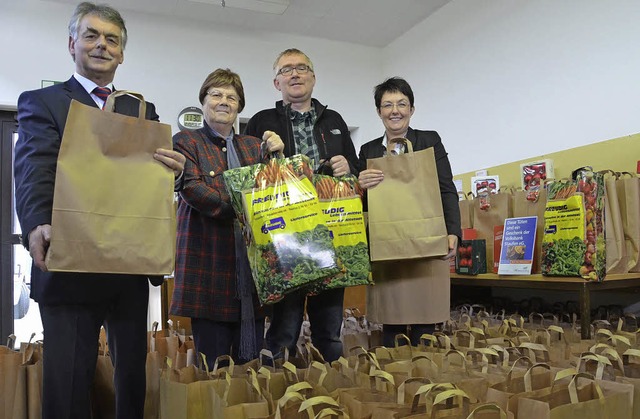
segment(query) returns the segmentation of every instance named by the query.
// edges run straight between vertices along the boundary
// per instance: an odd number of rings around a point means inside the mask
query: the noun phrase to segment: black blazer
[[[447,231],[449,235],[455,235],[461,238],[461,225],[457,191],[453,182],[453,176],[447,154],[440,137],[436,131],[426,131],[416,130],[409,128],[407,134],[407,138],[412,144],[414,152],[432,147],[434,151],[443,208]],[[360,171],[367,169],[367,159],[374,158],[378,158],[384,156],[383,136],[362,145],[359,156]]]
[[[57,158],[71,101],[73,99],[89,106],[98,107],[76,78],[72,77],[66,82],[42,89],[22,93],[18,100],[18,140],[15,147],[14,162],[16,209],[21,226],[24,246],[29,249],[28,235],[31,230],[41,224],[51,224],[52,210]],[[33,265],[31,275],[31,295],[37,302],[50,304],[67,303],[89,303],[102,301],[118,289],[117,284],[133,280],[131,275],[61,273],[45,273]],[[138,116],[139,100],[129,96],[121,96],[116,99],[115,112],[131,116]],[[154,105],[147,102],[145,118],[151,120],[158,120]],[[153,277],[151,282],[157,285],[162,282],[162,277]]]

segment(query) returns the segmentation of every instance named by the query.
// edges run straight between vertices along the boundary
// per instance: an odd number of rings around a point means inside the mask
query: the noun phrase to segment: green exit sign
[[[43,88],[51,86],[57,84],[64,83],[61,81],[45,80],[41,80],[41,88]]]

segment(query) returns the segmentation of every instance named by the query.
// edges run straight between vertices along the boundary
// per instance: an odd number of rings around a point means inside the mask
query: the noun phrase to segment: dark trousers
[[[90,394],[96,367],[100,326],[105,325],[111,358],[115,369],[114,379],[116,402],[115,410],[117,419],[130,419],[143,418],[146,384],[145,368],[147,347],[146,339],[148,298],[149,292],[147,278],[133,278],[126,286],[122,286],[120,291],[112,293],[105,301],[89,304],[39,305],[44,329],[42,419],[85,419],[90,417]]]
[[[311,339],[314,345],[320,352],[328,363],[338,359],[342,354],[342,344],[340,338],[340,332],[343,316],[343,310],[344,288],[326,290],[315,296],[306,298],[306,291],[300,291],[289,294],[280,302],[273,305],[273,313],[270,327],[267,332],[267,347],[276,356],[281,356],[282,348],[288,348],[291,354],[295,354],[295,347],[303,320],[305,299],[307,300],[307,310],[311,327]]]
[[[383,345],[387,347],[395,347],[395,337],[399,334],[404,334],[408,336],[413,346],[417,346],[420,342],[420,337],[424,334],[433,334],[435,331],[435,324],[419,324],[405,325],[383,324]],[[398,341],[401,346],[406,344],[406,340]]]
[[[224,322],[201,318],[192,318],[191,321],[192,330],[197,353],[203,353],[206,357],[209,368],[212,369],[216,359],[222,355],[230,355],[236,363],[246,363],[251,359],[238,359],[238,350],[240,342],[240,322]],[[256,348],[258,352],[263,348],[264,340],[264,319],[256,320],[255,327]]]

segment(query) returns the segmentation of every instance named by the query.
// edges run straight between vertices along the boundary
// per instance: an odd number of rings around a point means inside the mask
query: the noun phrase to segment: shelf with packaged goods
[[[590,315],[591,311],[590,294],[593,291],[615,290],[640,288],[640,273],[616,274],[607,275],[603,282],[587,281],[578,277],[550,277],[539,274],[527,275],[503,275],[493,274],[463,275],[451,273],[451,282],[452,286],[483,286],[501,288],[537,288],[549,290],[560,290],[577,292],[580,303],[581,334],[583,339],[590,339]]]

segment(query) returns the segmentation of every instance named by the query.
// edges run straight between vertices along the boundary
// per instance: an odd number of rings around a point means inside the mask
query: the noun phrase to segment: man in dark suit
[[[84,2],[78,5],[69,24],[69,51],[75,63],[75,74],[64,83],[22,94],[18,101],[19,138],[15,150],[15,182],[16,208],[22,229],[24,244],[33,259],[31,296],[39,303],[44,330],[43,401],[43,418],[90,418],[90,390],[95,371],[100,326],[106,325],[110,353],[115,366],[116,414],[118,418],[142,418],[144,409],[146,341],[148,296],[148,280],[147,276],[48,272],[44,262],[50,239],[53,197],[58,153],[72,99],[89,106],[102,107],[109,92],[95,88],[111,88],[117,67],[123,62],[123,52],[127,39],[125,23],[118,11],[108,6]],[[185,157],[173,150],[157,149],[154,158],[174,170],[177,177],[182,173]],[[116,98],[115,112],[138,117],[138,100],[128,96]],[[158,120],[154,105],[148,102],[146,109],[146,119]],[[150,278],[154,285],[159,285],[163,278]]]

